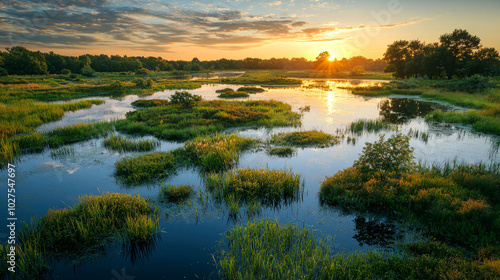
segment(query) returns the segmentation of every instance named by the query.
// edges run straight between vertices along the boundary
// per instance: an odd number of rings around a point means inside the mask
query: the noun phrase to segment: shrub
[[[350,75],[355,76],[357,76],[365,74],[365,69],[361,66],[357,66],[353,68],[350,71]]]
[[[62,75],[70,75],[71,73],[72,72],[68,69],[62,69],[61,72]]]
[[[79,76],[75,73],[72,73],[68,76],[72,79],[74,79],[78,77]]]
[[[142,78],[138,78],[140,77],[133,79],[133,81],[132,82],[136,84],[137,87],[145,87],[146,85],[146,80]]]
[[[7,70],[3,69],[5,68],[0,67],[0,76],[8,76],[8,74]]]
[[[396,130],[396,134],[386,140],[384,139],[385,135],[381,133],[379,141],[372,143],[366,143],[361,156],[355,162],[353,166],[360,169],[362,173],[366,174],[381,173],[381,174],[388,173],[394,173],[398,174],[403,172],[407,172],[413,169],[414,165],[413,157],[413,149],[409,143],[410,137],[407,136]]]
[[[190,107],[194,105],[196,101],[197,102],[202,100],[202,97],[199,95],[195,95],[190,93],[186,91],[176,91],[175,94],[170,97],[170,103],[173,104],[179,105],[185,107]]]
[[[84,66],[81,70],[82,75],[86,76],[87,77],[93,77],[95,73],[95,72],[88,64]]]
[[[489,78],[483,76],[478,74],[476,74],[464,80],[462,80],[454,84],[454,90],[459,91],[464,91],[470,93],[476,93],[484,91],[486,89],[491,87],[491,86],[489,82]]]
[[[135,74],[140,75],[146,75],[150,72],[145,68],[140,68],[136,70],[135,73]]]

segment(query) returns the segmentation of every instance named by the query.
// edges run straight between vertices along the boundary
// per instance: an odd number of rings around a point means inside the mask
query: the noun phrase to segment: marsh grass
[[[235,226],[227,231],[219,244],[218,250],[214,258],[220,278],[236,280],[241,279],[423,279],[493,279],[498,276],[498,270],[491,266],[491,261],[479,261],[466,259],[460,251],[452,248],[445,244],[434,241],[421,241],[409,243],[402,245],[398,253],[381,252],[373,250],[366,252],[357,252],[346,254],[334,254],[333,249],[333,240],[324,238],[318,239],[312,228],[291,224],[281,225],[276,221],[262,220],[260,221],[249,221],[245,224]]]
[[[249,94],[245,92],[227,91],[228,92],[224,92],[218,95],[219,98],[248,98],[249,96]]]
[[[201,136],[185,143],[185,153],[196,165],[201,166],[204,171],[219,171],[224,170],[233,166],[237,163],[240,153],[251,145],[251,144],[256,141],[250,138],[241,137],[235,134],[229,135],[225,134],[209,136]]]
[[[67,147],[62,147],[58,149],[50,151],[51,156],[53,159],[64,158],[69,156],[73,156],[75,155],[75,151],[74,147],[70,147],[66,146]]]
[[[124,233],[123,240],[126,240],[126,243],[133,244],[142,244],[147,243],[153,239],[154,239],[156,234],[160,232],[159,219],[159,215],[154,215],[153,217],[149,217],[146,215],[141,215],[134,217],[127,217],[125,221],[124,229]]]
[[[157,152],[155,153],[150,153],[134,157],[126,157],[119,160],[115,163],[115,175],[127,184],[134,184],[163,178],[168,176],[176,170],[176,158],[173,152]]]
[[[156,107],[127,113],[127,119],[118,121],[116,125],[117,130],[129,133],[130,134],[153,135],[161,139],[172,140],[185,140],[199,136],[217,132],[232,127],[264,127],[287,126],[295,126],[300,125],[300,115],[291,111],[291,106],[282,102],[274,101],[200,101],[195,103],[192,107],[186,107],[171,105],[163,107]]]
[[[287,133],[280,133],[272,135],[269,142],[276,145],[288,145],[300,147],[318,147],[322,148],[332,146],[340,143],[340,137],[329,134],[322,131],[313,130],[311,131],[298,131]]]
[[[154,150],[158,146],[160,145],[159,141],[151,140],[132,140],[113,133],[103,140],[103,145],[109,150],[123,152],[133,151],[137,151],[141,152]]]
[[[240,92],[244,92],[252,94],[252,93],[256,93],[263,92],[266,90],[264,89],[259,87],[255,87],[245,86],[246,87],[241,87],[236,90],[236,91]]]
[[[411,129],[408,131],[408,135],[414,138],[419,139],[426,143],[428,142],[429,138],[429,134],[427,132],[423,132],[416,129],[415,130]]]
[[[351,123],[346,129],[346,132],[354,133],[359,134],[366,131],[371,133],[374,132],[378,132],[382,130],[386,130],[390,128],[391,126],[390,122],[382,120],[373,120],[361,119]]]
[[[207,190],[213,194],[216,199],[226,200],[231,196],[243,202],[258,201],[264,205],[278,206],[281,203],[286,203],[298,199],[300,192],[300,175],[292,173],[290,169],[281,170],[264,168],[255,170],[249,168],[233,170],[221,174],[213,173],[207,175],[206,180]]]
[[[267,153],[272,156],[285,157],[289,157],[293,156],[296,152],[293,148],[289,147],[275,147],[277,148],[272,148],[268,149]]]
[[[480,132],[497,135],[500,135],[500,106],[488,109],[480,110],[454,111],[444,112],[440,110],[436,110],[427,115],[426,120],[431,121],[438,122],[455,123],[471,125],[473,130]]]
[[[164,202],[168,202],[177,203],[183,202],[190,198],[195,193],[193,187],[189,185],[186,185],[172,186],[169,184],[163,184],[162,182],[162,184],[159,191],[159,197],[160,201]]]
[[[137,107],[141,108],[160,107],[167,106],[169,103],[169,101],[164,99],[140,99],[131,103],[131,105]]]

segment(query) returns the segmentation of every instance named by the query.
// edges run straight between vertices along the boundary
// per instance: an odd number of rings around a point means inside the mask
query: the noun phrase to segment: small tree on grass
[[[385,140],[385,135],[381,133],[379,141],[372,143],[366,143],[361,156],[355,161],[353,166],[361,171],[364,175],[372,175],[377,173],[384,177],[386,173],[399,174],[413,170],[415,166],[413,153],[413,149],[409,143],[410,138],[399,131],[396,131],[396,134]]]
[[[170,97],[170,103],[180,105],[184,107],[190,107],[194,105],[196,101],[197,102],[202,100],[202,97],[199,95],[190,94],[189,92],[185,91],[176,91],[175,94]]]
[[[90,77],[94,76],[95,72],[87,63],[82,69],[81,71],[82,75],[87,76],[85,77]]]

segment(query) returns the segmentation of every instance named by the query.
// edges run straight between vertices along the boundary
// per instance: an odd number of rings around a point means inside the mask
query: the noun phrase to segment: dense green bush
[[[95,72],[88,64],[84,66],[81,70],[82,75],[86,76],[87,77],[93,77],[95,74]]]
[[[180,105],[184,107],[190,107],[192,106],[197,102],[202,100],[202,97],[199,95],[195,95],[190,93],[186,91],[176,91],[175,94],[170,97],[170,103]]]
[[[135,73],[135,74],[140,75],[146,75],[150,72],[145,68],[140,68],[136,70]]]
[[[68,69],[62,69],[61,72],[62,75],[70,75],[71,73],[72,72]]]
[[[5,68],[0,67],[0,76],[7,76],[8,74],[7,70],[3,69]]]

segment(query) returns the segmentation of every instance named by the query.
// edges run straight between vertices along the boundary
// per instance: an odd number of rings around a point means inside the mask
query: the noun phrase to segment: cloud
[[[282,2],[280,1],[271,1],[273,2],[269,2],[268,5],[271,6],[278,6],[282,4]]]
[[[145,4],[138,0],[119,1],[99,0],[49,0],[45,1],[31,0],[7,0],[2,2],[2,10],[0,10],[0,41],[11,45],[35,45],[52,48],[97,47],[119,46],[130,49],[157,52],[166,52],[177,44],[211,47],[218,46],[222,49],[244,49],[278,41],[326,41],[343,40],[348,37],[337,34],[368,28],[391,28],[418,23],[429,18],[413,18],[405,22],[376,26],[359,25],[347,26],[340,26],[335,22],[309,26],[308,22],[299,20],[307,16],[284,15],[278,16],[273,14],[261,15],[252,14],[233,8],[223,8],[212,5],[198,5],[199,9],[186,8],[157,1]],[[282,1],[271,1],[267,5],[274,6],[282,5]]]

